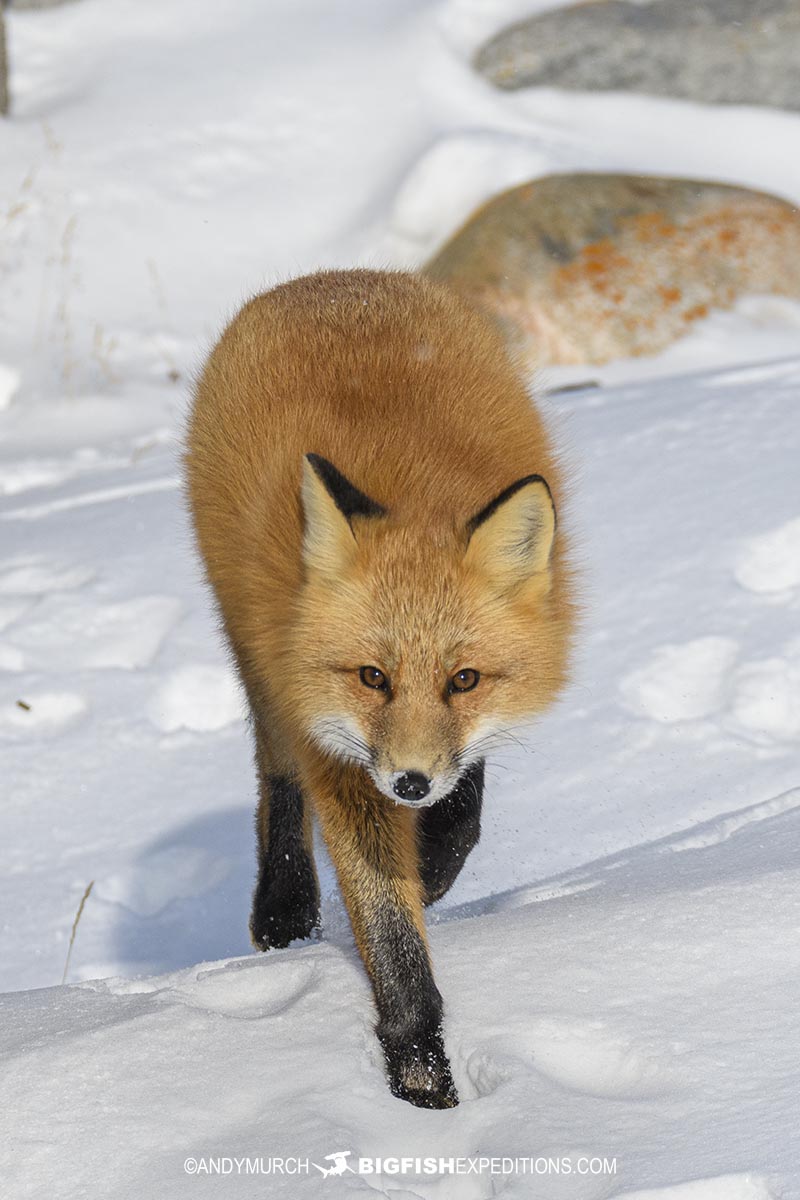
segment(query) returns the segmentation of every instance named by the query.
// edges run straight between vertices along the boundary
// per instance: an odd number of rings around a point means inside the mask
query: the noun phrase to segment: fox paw
[[[460,872],[464,862],[464,856],[459,857],[455,856],[445,863],[428,860],[421,864],[421,878],[423,886],[423,901],[426,906],[434,903],[443,897],[449,890]]]
[[[285,948],[294,940],[308,938],[320,923],[320,915],[316,905],[287,906],[260,905],[257,910],[255,906],[250,920],[250,934],[252,943],[256,949],[264,951],[270,949]]]
[[[384,1036],[380,1038],[385,1052],[390,1089],[394,1095],[418,1107],[433,1109],[446,1109],[455,1107],[459,1104],[458,1094],[452,1076],[450,1065],[444,1050],[441,1033],[437,1031],[434,1035],[409,1038],[400,1043],[393,1043]]]
[[[302,882],[295,877],[291,890],[279,887],[274,879],[262,876],[254,896],[249,928],[252,943],[256,949],[263,951],[285,947],[295,940],[308,938],[320,924],[319,898],[315,881],[311,875],[305,882],[306,886],[297,886]]]

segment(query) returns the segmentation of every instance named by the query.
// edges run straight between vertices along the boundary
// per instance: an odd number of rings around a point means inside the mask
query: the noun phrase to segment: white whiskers
[[[360,734],[357,727],[350,717],[343,715],[330,714],[316,719],[310,729],[310,735],[320,748],[344,761],[355,762],[368,767],[372,766],[372,754],[369,746]]]

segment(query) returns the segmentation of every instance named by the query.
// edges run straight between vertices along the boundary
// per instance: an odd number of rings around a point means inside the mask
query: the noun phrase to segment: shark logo
[[[329,1168],[320,1166],[314,1162],[313,1164],[321,1173],[324,1178],[343,1175],[347,1170],[352,1172],[352,1168],[346,1163],[346,1158],[350,1155],[351,1151],[339,1151],[325,1156],[324,1161],[333,1163]]]

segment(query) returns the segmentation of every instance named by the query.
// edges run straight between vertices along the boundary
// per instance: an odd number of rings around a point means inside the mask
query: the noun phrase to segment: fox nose
[[[393,790],[400,799],[412,801],[418,801],[426,797],[430,790],[430,781],[424,774],[414,771],[402,773],[393,781]]]

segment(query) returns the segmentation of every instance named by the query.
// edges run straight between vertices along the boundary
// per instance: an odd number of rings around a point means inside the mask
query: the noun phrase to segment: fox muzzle
[[[427,776],[420,772],[412,771],[398,774],[392,780],[392,788],[397,797],[406,803],[413,804],[423,801],[428,795],[431,789],[431,782]]]

